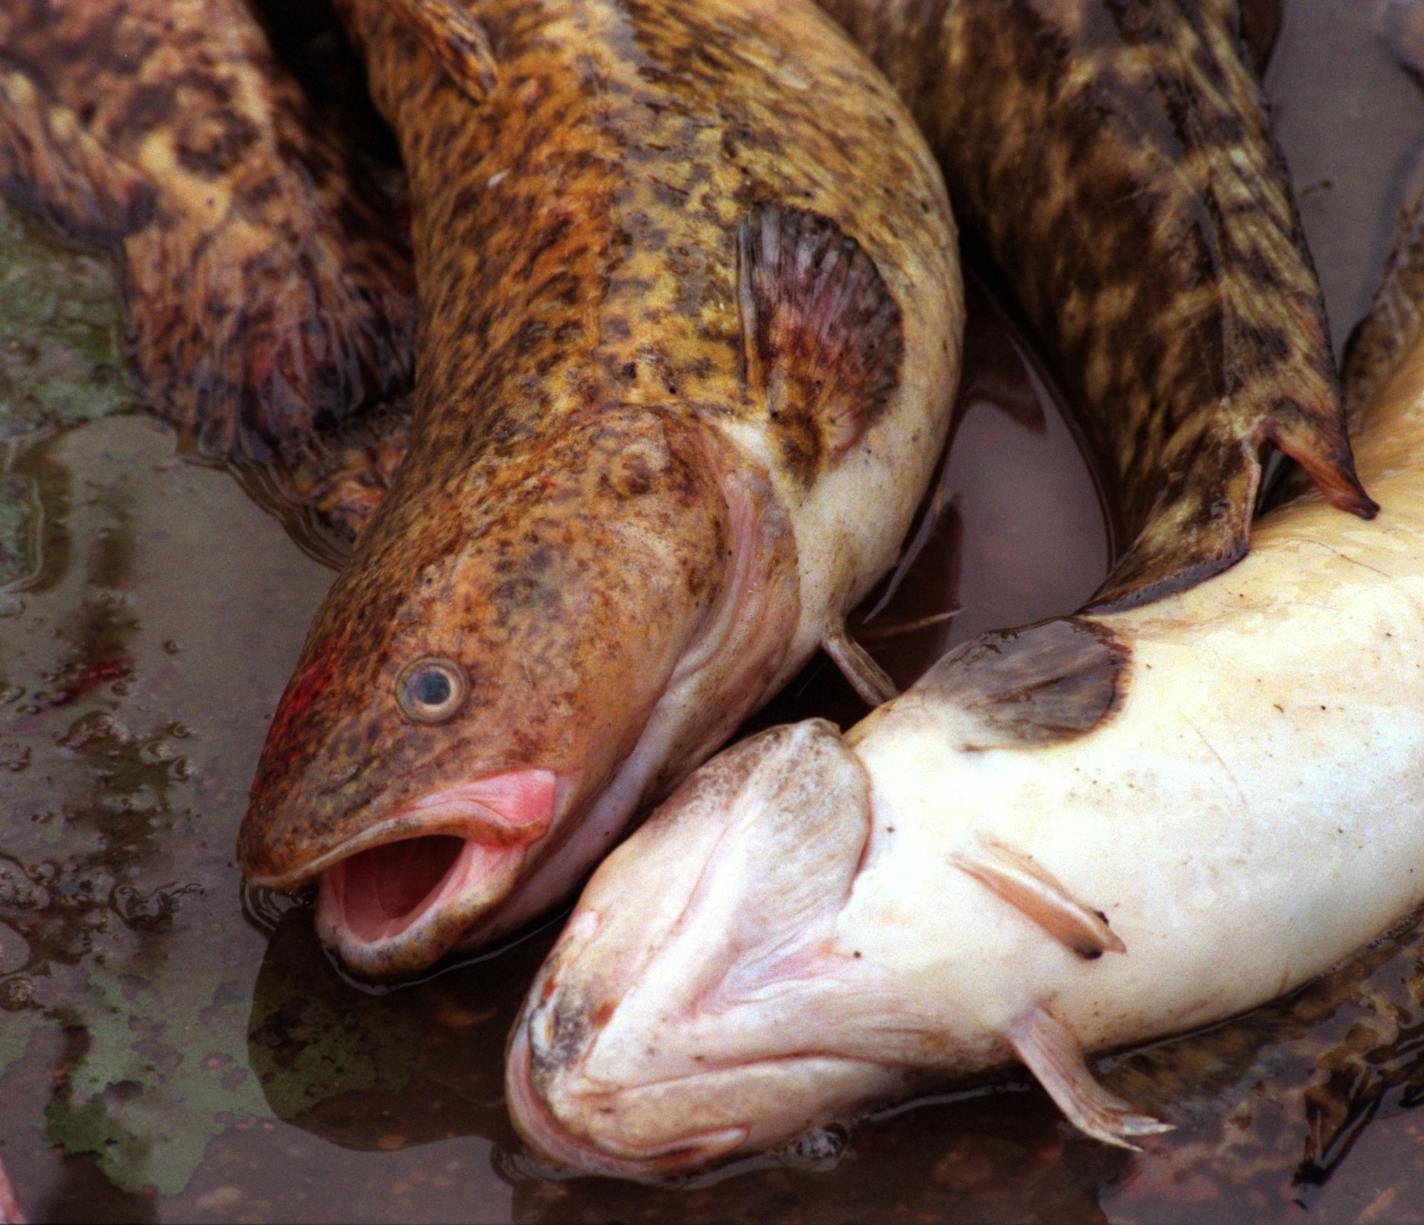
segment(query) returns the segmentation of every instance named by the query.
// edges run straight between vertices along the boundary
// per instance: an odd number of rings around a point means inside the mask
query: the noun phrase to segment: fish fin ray
[[[742,333],[745,381],[749,394],[764,404],[792,472],[808,485],[818,471],[837,462],[887,406],[899,382],[903,345],[901,312],[869,254],[831,219],[811,211],[762,203],[744,214],[737,232],[738,302]]]
[[[1035,1005],[1012,1023],[1004,1037],[1074,1127],[1091,1137],[1115,1146],[1137,1150],[1131,1138],[1172,1130],[1173,1125],[1134,1111],[1131,1105],[1102,1086],[1094,1077],[1085,1060],[1081,1044],[1073,1030],[1042,1005]]]
[[[483,102],[499,83],[498,65],[487,33],[482,23],[461,5],[450,0],[399,0],[392,7],[407,26],[441,65],[449,79],[476,102]]]
[[[1059,942],[1085,960],[1095,959],[1106,952],[1126,953],[1125,943],[1111,929],[1105,916],[1077,899],[1050,873],[1030,856],[997,842],[983,841],[976,853],[955,852],[950,859],[955,866],[1019,911]]]
[[[822,648],[831,658],[842,674],[868,706],[876,707],[898,696],[899,690],[894,681],[859,642],[850,637],[843,620],[837,620],[828,630],[822,641]]]

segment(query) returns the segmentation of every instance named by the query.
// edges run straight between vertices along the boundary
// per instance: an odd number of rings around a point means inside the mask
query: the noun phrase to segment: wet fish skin
[[[717,744],[814,649],[893,558],[948,422],[962,311],[951,220],[938,173],[893,92],[815,8],[783,4],[549,3],[343,5],[379,106],[399,136],[410,179],[421,316],[410,454],[320,611],[268,737],[238,851],[249,879],[285,888],[324,872],[318,927],[355,969],[374,976],[413,972],[460,943],[487,941],[551,905],[604,850],[643,798],[660,793]],[[377,900],[402,892],[375,847],[438,834],[462,839],[456,864],[432,860],[430,881],[459,878],[459,898],[429,905],[395,935],[375,919]],[[420,658],[452,660],[467,674],[470,701],[449,721],[421,727],[402,714],[396,688]]]
[[[1146,606],[981,636],[950,653],[912,688],[845,734],[819,721],[771,730],[710,760],[596,872],[532,987],[511,1038],[506,1091],[516,1126],[536,1152],[561,1165],[633,1177],[677,1173],[778,1143],[940,1079],[1022,1060],[1081,1131],[1126,1147],[1165,1126],[1095,1082],[1083,1054],[1207,1025],[1269,1000],[1320,974],[1424,904],[1424,793],[1419,772],[1424,735],[1418,608],[1424,593],[1424,343],[1415,314],[1411,341],[1371,403],[1355,448],[1361,474],[1383,497],[1378,520],[1362,525],[1309,494],[1257,522],[1251,554],[1229,572]],[[1397,285],[1424,265],[1418,234],[1402,242]]]
[[[1262,97],[1238,47],[1238,8],[1231,0],[980,4],[963,0],[820,0],[893,80],[941,162],[964,229],[983,242],[1058,364],[1091,438],[1122,493],[1126,551],[1091,605],[1128,607],[1213,574],[1245,554],[1260,475],[1259,451],[1270,441],[1300,462],[1335,505],[1367,517],[1375,508],[1354,474],[1318,286]],[[1257,46],[1270,35],[1269,6],[1247,5],[1247,28]]]
[[[149,406],[179,427],[185,446],[207,459],[274,466],[277,480],[288,457],[315,449],[315,434],[397,396],[409,377],[414,325],[408,256],[398,229],[379,213],[381,198],[269,49],[265,35],[242,0],[8,1],[0,15],[0,191],[77,236],[115,247],[122,255],[131,358]]]
[[[1155,1],[1117,8],[1092,0],[1049,6],[1017,2],[987,6],[956,0],[820,0],[891,79],[931,141],[970,233],[986,245],[1037,330],[1045,338],[1125,499],[1122,528],[1131,545],[1093,601],[1095,607],[1130,606],[1211,575],[1245,554],[1260,474],[1259,452],[1271,441],[1299,460],[1338,506],[1368,516],[1374,507],[1354,476],[1319,292],[1281,157],[1270,135],[1264,101],[1238,47],[1238,32],[1257,65],[1264,59],[1280,15],[1271,3]]]

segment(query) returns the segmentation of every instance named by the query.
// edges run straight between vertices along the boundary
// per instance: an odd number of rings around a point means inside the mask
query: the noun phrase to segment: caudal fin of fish
[[[269,463],[311,435],[403,390],[410,376],[414,312],[408,258],[380,220],[344,150],[267,48],[261,29],[242,5],[92,4],[57,10],[36,0],[17,0],[0,14],[0,190],[70,233],[120,250],[132,361],[151,408],[180,428],[185,445],[207,459]]]
[[[1115,1146],[1136,1150],[1133,1138],[1172,1130],[1172,1125],[1134,1111],[1130,1104],[1108,1091],[1093,1076],[1086,1063],[1081,1044],[1071,1029],[1043,1006],[1034,1007],[1015,1020],[1005,1035],[1011,1046],[1070,1122],[1086,1135]]]

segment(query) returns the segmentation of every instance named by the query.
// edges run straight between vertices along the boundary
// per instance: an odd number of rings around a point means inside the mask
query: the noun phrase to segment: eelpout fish
[[[963,315],[954,228],[938,169],[889,85],[811,3],[411,1],[343,4],[378,106],[396,131],[410,178],[420,319],[410,453],[320,611],[268,735],[238,849],[243,871],[256,884],[288,888],[319,878],[318,930],[349,964],[364,975],[403,974],[516,927],[567,893],[634,815],[712,750],[822,642],[855,669],[869,660],[842,637],[842,617],[893,559],[949,424]]]
[[[1321,973],[1424,902],[1424,342],[1417,309],[1355,445],[1359,469],[1384,506],[1372,524],[1340,514],[1312,493],[1257,522],[1250,554],[1235,567],[1187,591],[1117,614],[1068,617],[968,641],[844,736],[823,720],[775,728],[707,762],[596,872],[532,988],[511,1039],[506,1088],[517,1127],[536,1151],[559,1164],[633,1176],[694,1168],[768,1146],[938,1080],[1021,1060],[1079,1129],[1119,1145],[1165,1127],[1100,1087],[1084,1054],[1206,1025],[1264,1002]]]
[[[1089,439],[1121,494],[1125,550],[1091,604],[1099,608],[1129,606],[1190,585],[1245,555],[1268,443],[1297,460],[1336,506],[1367,518],[1376,508],[1354,473],[1318,286],[1281,156],[1272,139],[1264,99],[1241,46],[1242,18],[1236,0],[1162,0],[981,3],[975,0],[821,0],[898,88],[940,160],[960,221],[987,249],[1045,344],[1082,416]],[[1270,24],[1267,6],[1247,3],[1248,30],[1259,43]]]

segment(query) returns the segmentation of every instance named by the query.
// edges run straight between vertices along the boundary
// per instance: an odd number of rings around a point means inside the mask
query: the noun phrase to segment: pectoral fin
[[[748,394],[764,404],[789,471],[805,485],[821,470],[836,463],[887,406],[899,381],[903,346],[901,313],[870,256],[830,218],[804,210],[768,204],[755,206],[743,217],[738,230],[738,300],[743,339],[744,373]]]
[[[443,67],[448,77],[476,102],[482,102],[498,83],[497,65],[488,36],[482,24],[463,5],[445,0],[397,0],[392,8]]]
[[[1094,960],[1106,952],[1126,953],[1126,944],[1110,929],[1105,915],[1074,898],[1055,877],[1029,856],[996,842],[986,842],[974,853],[956,852],[951,857],[952,863],[1015,908],[1054,938],[1085,960]]]
[[[1084,1133],[1107,1144],[1137,1150],[1130,1138],[1172,1130],[1172,1125],[1133,1111],[1130,1105],[1097,1083],[1086,1063],[1079,1040],[1071,1028],[1042,1006],[1035,1006],[1013,1022],[1005,1036],[1019,1058],[1026,1065],[1071,1123]]]
[[[849,636],[843,621],[838,621],[828,631],[822,641],[822,646],[857,693],[868,706],[876,707],[896,697],[900,691],[893,680],[861,645]]]

